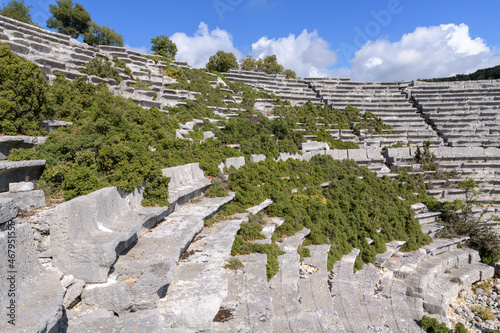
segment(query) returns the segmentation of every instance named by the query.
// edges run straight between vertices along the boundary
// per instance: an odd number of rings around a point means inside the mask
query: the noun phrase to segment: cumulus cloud
[[[338,61],[335,51],[330,50],[329,45],[324,39],[319,36],[317,31],[309,33],[305,30],[298,36],[291,34],[287,37],[279,38],[279,39],[263,37],[252,45],[253,55],[258,58],[263,58],[269,55],[275,54],[279,63],[285,67],[294,70],[299,77],[326,77],[332,73],[327,69]]]
[[[133,47],[127,44],[124,47],[128,50],[137,52],[145,54],[149,52],[148,51],[145,46],[137,47]]]
[[[381,39],[367,42],[360,50],[356,52],[354,58],[351,62],[351,77],[356,80],[371,81],[391,81],[441,77],[471,73],[478,69],[499,65],[500,59],[498,53],[487,46],[484,40],[478,37],[474,39],[470,36],[469,27],[465,24],[447,24],[438,26],[424,27],[418,27],[414,32],[406,34],[398,41],[391,43],[390,41]]]
[[[218,50],[222,50],[226,52],[233,52],[237,58],[241,58],[241,54],[233,45],[232,36],[227,31],[217,28],[209,32],[208,24],[201,22],[194,36],[188,36],[187,34],[179,32],[172,35],[170,39],[177,45],[178,51],[175,60],[187,62],[191,66],[200,68],[205,66],[208,61],[210,56],[214,55]]]

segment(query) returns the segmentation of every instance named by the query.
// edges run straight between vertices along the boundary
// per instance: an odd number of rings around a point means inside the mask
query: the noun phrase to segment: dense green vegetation
[[[10,51],[9,45],[0,45],[0,133],[11,135],[22,134],[39,135],[44,132],[38,127],[38,121],[50,113],[47,95],[48,87],[45,79],[42,75],[39,67],[19,57]]]
[[[238,151],[222,145],[220,141],[208,140],[202,143],[176,139],[175,132],[179,125],[177,121],[154,108],[146,110],[125,99],[110,92],[105,84],[95,86],[80,79],[72,83],[60,75],[51,87],[42,75],[38,67],[12,53],[7,45],[0,46],[0,112],[1,116],[0,133],[12,135],[20,134],[39,135],[44,134],[37,124],[42,119],[70,120],[74,124],[51,133],[45,144],[37,146],[35,150],[13,150],[9,160],[36,159],[47,159],[47,166],[41,179],[41,185],[49,194],[70,199],[112,185],[129,190],[146,183],[144,205],[168,205],[168,179],[162,176],[161,168],[199,161],[208,174],[217,175],[220,161],[239,155]]]
[[[494,67],[483,69],[477,70],[476,72],[469,74],[459,74],[452,77],[442,78],[427,79],[422,81],[433,82],[441,82],[460,81],[479,80],[500,79],[500,65]]]
[[[329,270],[342,255],[352,252],[352,248],[359,248],[361,252],[356,262],[355,269],[361,269],[363,262],[374,262],[376,253],[385,252],[385,243],[396,239],[408,242],[403,250],[411,251],[431,242],[430,237],[422,233],[419,223],[412,217],[411,204],[421,201],[425,193],[415,196],[416,189],[411,183],[403,184],[388,178],[379,178],[365,167],[361,167],[351,160],[342,161],[334,160],[329,156],[315,156],[310,163],[292,160],[278,162],[269,159],[264,162],[249,164],[230,173],[229,179],[232,190],[236,191],[235,200],[221,211],[218,215],[230,215],[257,204],[269,197],[275,202],[267,208],[267,213],[271,216],[284,217],[285,221],[274,233],[273,240],[292,235],[306,227],[312,230],[303,245],[331,244],[328,262]],[[244,225],[233,246],[233,254],[264,251],[257,245],[246,241],[259,238],[260,230],[258,224]],[[327,181],[331,184],[322,189],[321,184]],[[374,240],[370,245],[367,238]]]
[[[29,24],[36,25],[32,20],[30,12],[33,6],[27,6],[24,4],[24,0],[19,1],[17,0],[12,0],[8,3],[3,5],[0,9],[0,15],[1,15],[23,22]]]

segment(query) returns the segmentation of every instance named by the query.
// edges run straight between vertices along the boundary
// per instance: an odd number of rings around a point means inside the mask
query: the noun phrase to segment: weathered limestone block
[[[106,333],[115,333],[122,332],[139,333],[143,332],[154,333],[161,333],[168,332],[162,315],[156,310],[139,311],[125,314],[119,317],[114,316],[113,313],[105,310],[100,310],[70,321],[68,329],[68,333],[93,333],[97,332]]]
[[[229,271],[224,273],[228,280],[228,294],[220,306],[231,313],[233,317],[227,320],[214,321],[212,325],[212,332],[272,332],[273,328],[274,312],[267,282],[266,271],[267,255],[254,253],[247,256],[238,256],[244,265],[244,269],[240,269],[235,272]]]
[[[173,279],[168,289],[166,297],[160,301],[159,307],[160,311],[165,317],[168,327],[200,332],[210,332],[214,316],[218,313],[221,303],[227,294],[228,280],[222,277],[224,272],[223,264],[230,256],[232,243],[242,220],[230,220],[216,223],[212,228],[205,228],[200,234],[199,240],[191,244],[188,250],[189,256],[179,263]]]
[[[396,163],[400,162],[404,162],[410,159],[412,159],[412,156],[409,148],[403,147],[405,148],[390,148],[385,151],[384,156],[386,159],[386,163],[390,165],[396,164]]]
[[[39,208],[45,206],[45,193],[41,190],[33,190],[35,191],[17,192],[12,192],[0,193],[0,198],[11,198],[15,203],[17,208],[22,211],[28,211]]]
[[[205,131],[204,133],[203,131],[204,137],[203,141],[204,140],[206,140],[211,138],[215,138],[215,134],[211,131]]]
[[[368,159],[366,149],[348,149],[347,152],[348,155],[348,159],[352,159],[356,161],[357,162],[361,162],[361,163],[365,162],[369,162],[370,160]]]
[[[73,306],[78,302],[83,290],[85,286],[85,282],[81,280],[76,280],[68,287],[64,296],[63,302],[63,306],[67,309],[72,307]]]
[[[251,155],[250,160],[251,163],[257,163],[261,161],[265,161],[266,159],[266,155],[262,154],[258,154],[260,155]]]
[[[278,159],[276,160],[281,161],[285,161],[289,159],[302,160],[303,160],[303,156],[300,154],[281,153],[280,153],[280,155]]]
[[[301,146],[302,151],[305,152],[323,150],[329,150],[330,148],[328,144],[329,143],[313,141],[308,141],[310,142],[303,142]]]
[[[30,180],[38,180],[42,173],[45,166],[45,160],[32,160],[28,161],[20,161],[16,162],[4,161],[0,161],[0,192],[6,191],[8,189],[9,183],[16,182],[14,183]]]
[[[17,183],[10,183],[9,186],[9,192],[12,193],[26,192],[35,190],[35,187],[33,183],[31,182],[21,182]]]
[[[17,216],[18,212],[18,210],[14,200],[12,198],[8,197],[0,197],[0,225],[9,221],[13,219]]]
[[[120,194],[116,187],[102,189],[87,195],[65,202],[51,210],[47,215],[51,228],[51,242],[54,265],[66,274],[72,274],[77,278],[92,283],[106,282],[109,270],[116,259],[117,255],[132,244],[149,226],[143,224],[150,220],[132,210],[125,199]]]
[[[45,131],[50,132],[60,127],[72,125],[73,124],[72,122],[53,120],[43,120],[39,122],[40,127],[42,127]]]
[[[180,204],[186,203],[191,197],[200,195],[207,188],[211,185],[211,181],[206,178],[202,169],[200,168],[199,163],[189,164],[163,169],[162,170],[163,175],[171,178],[169,185],[169,199],[170,203],[177,201],[181,201]]]
[[[127,284],[121,281],[117,281],[113,279],[109,279],[105,284],[97,284],[87,285],[83,290],[81,298],[82,298],[83,311],[96,310],[100,308],[116,312],[120,315],[130,311],[133,304],[130,289]]]
[[[226,159],[225,166],[225,167],[229,169],[232,167],[238,169],[245,165],[245,159],[242,155],[242,157],[238,157],[230,158]]]
[[[0,233],[0,260],[4,263],[0,272],[0,289],[4,292],[0,293],[0,305],[4,312],[4,318],[0,323],[0,331],[17,332],[48,332],[62,320],[63,314],[63,308],[62,304],[64,291],[57,275],[44,269],[39,263],[36,251],[31,227],[27,224],[12,225],[11,229]],[[7,310],[14,298],[15,300],[15,326],[8,324]],[[10,289],[15,290],[15,297],[10,297],[7,291]],[[15,244],[15,248],[11,248],[11,253],[8,252],[8,244]],[[15,234],[16,238],[8,238]],[[12,250],[16,254],[12,257]]]

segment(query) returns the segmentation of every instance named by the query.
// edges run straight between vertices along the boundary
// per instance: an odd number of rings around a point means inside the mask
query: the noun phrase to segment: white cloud
[[[217,28],[211,31],[209,31],[207,24],[201,22],[194,36],[188,36],[184,33],[179,32],[172,35],[170,39],[177,45],[178,51],[175,60],[187,62],[191,66],[200,68],[205,66],[208,61],[210,56],[214,55],[218,50],[222,50],[226,52],[233,52],[237,58],[241,58],[241,54],[233,45],[232,36],[227,31]]]
[[[500,58],[495,50],[491,50],[481,38],[472,38],[469,33],[469,27],[465,24],[447,24],[438,26],[424,27],[418,27],[414,32],[406,34],[399,41],[392,43],[390,41],[381,39],[367,42],[355,55],[351,63],[351,77],[356,80],[371,81],[391,81],[441,77],[471,73],[478,69],[494,66],[500,64]]]
[[[305,30],[298,36],[291,34],[287,37],[276,39],[271,39],[263,37],[255,43],[252,46],[254,56],[258,58],[263,58],[269,55],[275,54],[279,63],[286,68],[294,70],[299,77],[326,77],[332,73],[327,69],[338,61],[335,51],[330,50],[328,43],[318,35],[317,31],[310,33]]]
[[[129,45],[126,44],[124,47],[128,50],[137,52],[145,54],[149,53],[145,46],[137,47],[133,47]]]

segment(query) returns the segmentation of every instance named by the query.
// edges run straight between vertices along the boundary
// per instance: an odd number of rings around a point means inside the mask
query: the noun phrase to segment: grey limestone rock
[[[97,332],[104,333],[120,333],[124,332],[133,333],[142,333],[146,332],[151,333],[158,333],[171,332],[166,328],[163,316],[156,310],[148,310],[129,313],[119,317],[113,316],[113,314],[104,310],[99,310],[78,318],[69,322],[68,333],[93,333]]]
[[[85,286],[85,282],[77,279],[76,281],[72,281],[74,282],[68,287],[64,296],[63,302],[63,306],[68,309],[75,305],[78,301],[80,297]]]
[[[15,298],[15,326],[9,325],[6,315],[0,323],[0,330],[12,332],[48,332],[63,321],[63,290],[58,277],[55,273],[45,270],[39,263],[32,234],[31,227],[27,224],[14,224],[11,229],[0,233],[0,258],[6,266],[0,272],[0,286],[3,292],[0,297],[0,306],[5,310],[12,304],[11,300]],[[9,243],[15,245],[13,258],[7,251]],[[10,297],[8,291],[15,290],[15,296]],[[13,236],[15,232],[16,238],[8,238]]]
[[[146,230],[144,224],[150,220],[132,210],[125,198],[123,198],[115,187],[101,189],[88,195],[65,202],[51,210],[47,215],[51,229],[51,242],[54,264],[66,274],[72,274],[76,278],[93,283],[106,282],[109,270],[116,259],[117,254],[129,246]]]
[[[68,126],[73,124],[72,122],[53,120],[43,120],[38,124],[48,132],[54,131],[56,129],[63,126]]]
[[[31,191],[35,190],[35,187],[33,183],[31,182],[20,182],[18,183],[10,183],[9,186],[9,192],[11,193],[24,192]]]
[[[250,160],[251,163],[256,163],[261,161],[265,161],[266,159],[266,155],[262,154],[258,154],[260,155],[251,155]]]
[[[322,142],[312,141],[308,141],[310,142],[303,142],[301,147],[303,152],[317,151],[320,150],[328,150],[330,149],[328,143]]]
[[[19,210],[23,211],[27,211],[39,208],[45,206],[45,193],[41,190],[33,190],[35,191],[17,192],[12,192],[0,193],[0,198],[12,199]]]
[[[230,158],[226,159],[225,166],[225,167],[229,169],[233,166],[234,168],[238,169],[245,165],[245,158],[243,157],[237,157],[233,158]]]
[[[18,209],[13,198],[9,197],[0,197],[0,225],[5,223],[13,219],[17,216],[18,212]]]
[[[42,173],[45,166],[45,160],[31,160],[29,161],[20,161],[16,162],[4,161],[0,161],[0,192],[7,191],[10,183],[16,183],[25,181],[30,180],[38,180]]]

